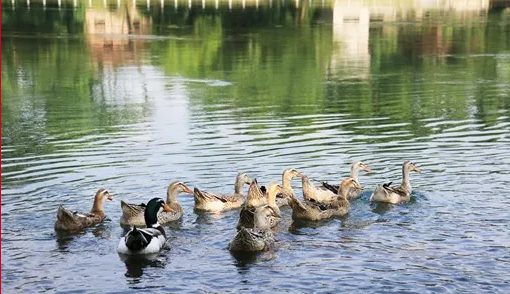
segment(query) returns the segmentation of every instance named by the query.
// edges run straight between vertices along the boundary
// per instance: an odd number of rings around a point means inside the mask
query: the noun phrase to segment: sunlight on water
[[[510,232],[508,224],[510,173],[510,7],[507,1],[247,1],[68,1],[2,1],[2,289],[8,293],[31,292],[137,293],[146,290],[157,292],[338,292],[467,292],[510,293]],[[375,172],[359,174],[365,190],[360,199],[352,200],[350,213],[343,218],[312,222],[292,222],[290,209],[284,209],[282,222],[277,226],[275,248],[256,255],[233,255],[228,250],[228,242],[234,235],[239,211],[231,211],[215,216],[194,213],[192,197],[178,197],[185,211],[182,219],[165,227],[170,240],[168,247],[152,259],[121,259],[116,252],[118,240],[126,232],[119,226],[120,200],[139,204],[157,196],[164,197],[167,185],[176,179],[208,191],[232,193],[236,173],[243,171],[264,185],[281,180],[281,171],[292,166],[316,181],[338,182],[348,174],[350,163],[362,160]],[[106,187],[116,200],[105,204],[106,222],[75,235],[54,232],[57,205],[87,212],[95,190]],[[370,194],[380,183],[400,182],[402,161],[413,160],[423,173],[410,175],[413,188],[410,202],[397,206],[369,203]],[[293,180],[292,185],[301,197],[301,181]]]

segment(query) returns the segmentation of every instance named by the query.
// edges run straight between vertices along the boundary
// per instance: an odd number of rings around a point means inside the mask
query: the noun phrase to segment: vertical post
[[[46,7],[46,0],[43,0],[43,8],[45,11]],[[14,3],[14,0],[13,1]]]
[[[27,5],[29,11],[30,9],[30,0],[27,0]]]
[[[233,9],[232,8],[232,0],[229,0],[229,10]]]
[[[146,0],[147,8],[148,11],[150,8],[150,0]]]
[[[215,9],[218,10],[219,6],[219,0],[215,0]]]
[[[246,1],[247,0],[242,0],[242,9],[244,10],[245,9]]]
[[[178,0],[174,0],[174,6],[177,11],[178,4]]]
[[[161,0],[161,9],[163,12],[164,8],[164,0]],[[121,0],[119,0],[119,1],[120,1]]]
[[[77,0],[73,0],[73,5],[75,9],[77,6]]]
[[[90,0],[88,1],[89,7],[92,7],[92,0]]]
[[[117,7],[120,8],[121,2],[120,0],[117,0]]]
[[[188,3],[189,8],[193,7],[192,6],[192,0],[189,0]]]
[[[202,9],[205,9],[205,0],[202,0]]]

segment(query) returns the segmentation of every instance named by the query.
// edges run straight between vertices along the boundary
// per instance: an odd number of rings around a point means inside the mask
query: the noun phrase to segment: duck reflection
[[[140,278],[143,274],[144,269],[148,267],[159,268],[165,268],[167,263],[165,256],[159,254],[139,255],[131,255],[119,254],[120,259],[125,263],[126,267],[126,271],[125,275],[127,278]],[[141,280],[137,279],[133,279],[128,282],[137,284]]]
[[[393,204],[378,202],[372,202],[371,207],[372,205],[372,212],[377,214],[382,215],[386,213],[391,210],[394,206]]]
[[[64,252],[68,252],[69,250],[69,246],[74,239],[86,234],[85,230],[79,232],[71,233],[67,231],[61,230],[55,230],[56,236],[57,247],[59,251]]]
[[[324,219],[319,221],[303,220],[294,220],[290,226],[288,231],[292,234],[297,235],[313,235],[317,234],[314,230],[319,228],[327,225],[333,221],[338,218],[331,218],[327,219]]]
[[[245,269],[249,269],[249,264],[255,264],[261,262],[265,262],[273,260],[277,257],[276,252],[271,250],[266,251],[258,252],[250,252],[230,251],[231,256],[235,259],[235,263],[236,267],[240,270],[239,273],[243,273]]]

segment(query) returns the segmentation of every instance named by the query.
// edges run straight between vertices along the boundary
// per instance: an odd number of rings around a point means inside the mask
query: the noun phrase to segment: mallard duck
[[[337,193],[333,193],[331,190],[322,188],[321,187],[317,187],[309,180],[308,176],[302,175],[302,183],[303,195],[304,199],[310,201],[314,201],[318,203],[324,203],[333,201],[337,199]]]
[[[183,182],[177,181],[170,184],[167,189],[167,198],[166,202],[173,210],[173,212],[163,212],[158,215],[158,223],[163,224],[180,219],[183,213],[183,209],[177,200],[177,194],[183,193],[194,194]],[[122,215],[120,221],[121,225],[126,226],[145,226],[144,212],[146,208],[145,204],[139,204],[141,205],[127,203],[121,200]]]
[[[266,195],[264,195],[262,190],[258,186],[257,181],[255,178],[250,186],[246,202],[241,211],[239,221],[237,227],[238,230],[242,227],[248,228],[252,228],[255,226],[254,213],[256,208],[263,206],[267,206],[272,213],[268,220],[268,224],[272,227],[277,225],[281,218],[281,212],[276,202],[276,195],[281,191],[282,187],[275,183],[271,183],[267,191]]]
[[[60,204],[57,213],[57,219],[55,223],[55,230],[63,230],[71,232],[75,232],[87,227],[94,225],[104,220],[105,216],[103,205],[105,199],[108,199],[109,201],[114,200],[107,190],[103,189],[99,189],[96,193],[94,199],[93,206],[89,213],[85,213],[73,212],[66,209]]]
[[[350,206],[347,195],[351,189],[362,189],[354,179],[348,178],[343,180],[340,186],[339,192],[337,200],[327,203],[319,203],[308,201],[301,201],[295,196],[291,196],[291,201],[289,204],[292,209],[292,218],[295,220],[303,219],[304,220],[310,220],[314,221],[332,217],[335,216],[342,216],[348,213]]]
[[[295,194],[291,186],[291,182],[293,178],[301,178],[302,174],[298,172],[295,168],[287,168],[289,169],[285,169],[282,175],[282,187],[281,192],[277,194],[277,198],[276,200],[279,207],[287,205],[289,205],[290,196],[291,194],[295,196]]]
[[[242,226],[238,229],[237,233],[229,244],[229,250],[234,251],[252,252],[266,250],[274,243],[274,236],[270,228],[270,219],[275,217],[274,209],[268,205],[262,205],[250,211],[253,215],[253,227],[249,228]]]
[[[234,194],[229,196],[215,194],[210,192],[202,191],[195,187],[194,189],[195,209],[199,211],[216,213],[227,210],[238,208],[242,206],[245,201],[243,191],[243,184],[250,184],[251,182],[248,176],[244,173],[239,173],[236,178]]]
[[[356,162],[351,165],[350,173],[349,177],[355,180],[359,185],[359,171],[372,172],[371,168],[367,165],[361,162]],[[347,196],[348,199],[353,199],[359,197],[360,194],[362,189],[351,189]],[[336,194],[338,193],[339,186],[337,185],[333,185],[326,183],[328,182],[323,182],[322,185],[325,188]]]
[[[411,171],[418,172],[418,173],[422,171],[413,163],[409,161],[404,161],[402,168],[402,173],[403,177],[401,185],[397,187],[391,187],[392,182],[380,185],[376,188],[370,198],[370,201],[375,202],[383,202],[387,203],[396,204],[400,203],[404,201],[409,201],[412,188],[410,184],[409,175]]]
[[[159,252],[165,243],[166,241],[166,234],[164,229],[158,222],[158,213],[165,211],[170,212],[174,211],[160,198],[152,198],[147,204],[144,213],[145,224],[148,228],[141,229],[137,229],[136,226],[126,233],[126,235],[120,239],[117,250],[118,253],[130,255],[139,254],[151,254]]]

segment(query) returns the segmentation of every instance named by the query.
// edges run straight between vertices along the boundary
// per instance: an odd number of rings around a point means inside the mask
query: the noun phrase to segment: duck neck
[[[303,193],[307,195],[314,192],[315,187],[313,185],[310,181],[308,177],[306,177],[306,176],[302,178],[302,185]]]
[[[234,187],[234,193],[237,194],[243,194],[243,190],[244,182],[242,178],[238,176],[236,179],[236,181]]]
[[[291,183],[292,177],[286,174],[285,173],[282,177],[282,185],[283,189],[292,191]]]
[[[412,188],[410,182],[410,170],[403,166],[402,171],[402,175],[403,177],[401,187],[405,188],[410,193]]]
[[[359,169],[356,165],[352,165],[350,171],[350,177],[354,179],[356,182],[360,182],[358,180],[359,173]]]
[[[167,191],[167,196],[166,203],[170,205],[170,204],[178,202],[177,201],[178,190],[177,192],[176,189],[173,189],[173,187],[169,187]]]
[[[155,213],[152,211],[146,209],[144,216],[145,222],[147,227],[155,227],[159,226],[157,216],[157,212]]]
[[[347,201],[348,201],[347,196],[351,188],[350,186],[346,187],[345,186],[341,184],[339,189],[338,192],[338,200]]]
[[[95,197],[92,208],[90,212],[90,213],[97,214],[103,216],[104,216],[104,209],[103,205],[104,199],[103,199],[99,197]]]

